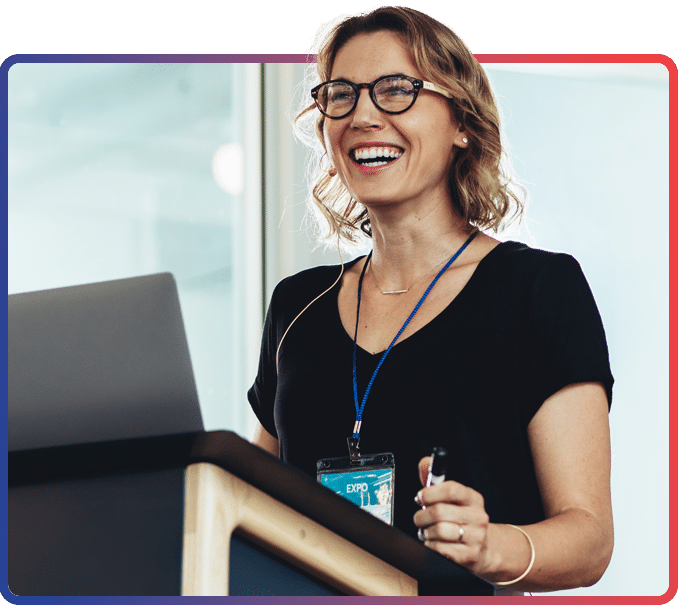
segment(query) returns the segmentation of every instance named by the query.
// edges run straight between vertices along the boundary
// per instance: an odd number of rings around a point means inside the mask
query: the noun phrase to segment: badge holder
[[[394,476],[395,470],[394,455],[390,453],[360,455],[357,438],[348,437],[349,457],[324,458],[317,462],[317,480],[322,484],[388,524],[393,526],[394,504]]]

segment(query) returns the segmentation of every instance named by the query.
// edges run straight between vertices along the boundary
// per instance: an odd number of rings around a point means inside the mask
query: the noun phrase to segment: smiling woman
[[[274,291],[266,321],[259,372],[248,397],[260,423],[254,441],[319,480],[343,454],[346,470],[359,480],[366,467],[380,463],[398,467],[389,500],[394,525],[499,586],[502,592],[545,591],[591,585],[605,572],[612,550],[608,412],[613,384],[603,327],[592,294],[577,262],[571,256],[535,250],[516,242],[500,242],[489,234],[522,209],[501,168],[502,149],[497,110],[484,71],[452,31],[413,9],[387,8],[343,21],[331,32],[318,55],[318,85],[311,90],[314,101],[300,116],[313,119],[315,133],[328,158],[314,187],[315,204],[329,222],[329,237],[355,240],[361,232],[372,239],[372,252],[341,266],[310,269],[282,281]],[[421,490],[434,446],[448,451],[447,481]]]
[[[415,101],[414,93],[405,109],[394,113],[380,109],[365,92],[355,99],[354,108],[350,114],[338,118],[326,119],[323,126],[324,142],[330,162],[337,169],[337,176],[347,188],[352,197],[366,206],[378,204],[415,206],[425,212],[427,207],[438,206],[444,200],[444,205],[451,209],[446,177],[455,155],[455,149],[468,147],[468,139],[454,119],[446,97],[426,90]],[[399,39],[392,32],[380,31],[355,36],[339,50],[334,60],[331,75],[333,79],[345,79],[351,82],[369,82],[374,80],[376,86],[385,75],[402,74],[414,79],[422,78],[409,53]],[[392,150],[398,156],[377,165],[361,163],[357,157],[377,157],[384,148]],[[373,226],[379,217],[373,214],[370,219]]]
[[[522,189],[506,177],[503,167],[507,162],[503,152],[499,130],[499,116],[489,82],[484,71],[464,44],[451,30],[422,13],[387,8],[367,16],[343,22],[330,32],[318,54],[318,75],[321,81],[331,81],[332,89],[322,84],[314,88],[316,104],[321,111],[321,116],[313,116],[314,104],[308,105],[296,119],[302,133],[314,131],[321,138],[328,114],[322,110],[323,93],[328,94],[336,85],[330,79],[356,86],[342,77],[339,54],[346,55],[345,45],[349,39],[370,37],[387,40],[390,50],[394,31],[403,67],[417,67],[410,73],[393,71],[379,74],[409,77],[422,83],[409,96],[410,105],[403,109],[380,108],[387,114],[399,114],[409,110],[419,96],[424,97],[434,92],[448,99],[447,108],[454,122],[464,126],[466,140],[450,168],[449,187],[460,216],[482,228],[501,229],[504,221],[518,218],[522,210]],[[370,236],[370,220],[362,202],[345,189],[345,185],[326,167],[320,167],[314,178],[313,198],[318,208],[320,226],[328,223],[323,237],[331,242],[335,232],[351,242],[357,240],[360,229]],[[396,55],[377,45],[366,50],[371,54],[358,58],[365,71],[381,62],[382,66],[395,65]],[[354,104],[348,113],[333,118],[345,118],[355,109],[359,91],[353,90],[350,96]],[[373,88],[369,95],[378,108],[379,100]]]

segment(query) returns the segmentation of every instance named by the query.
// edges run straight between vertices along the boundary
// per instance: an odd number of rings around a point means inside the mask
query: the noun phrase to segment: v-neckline
[[[460,300],[463,302],[468,297],[464,296],[470,292],[478,281],[478,276],[482,274],[488,260],[493,258],[498,250],[503,250],[506,245],[516,243],[511,241],[506,241],[498,244],[479,261],[475,269],[465,284],[453,299],[436,315],[423,326],[404,338],[400,339],[390,350],[396,350],[418,336],[424,331],[424,336],[428,333],[430,328],[440,324],[441,320],[449,315],[449,311],[457,307]],[[337,285],[334,302],[334,312],[342,335],[353,345],[354,338],[344,326],[339,309],[339,298],[340,284]],[[363,348],[358,341],[357,346],[358,352],[365,356],[378,360],[382,357],[386,349],[373,353]],[[348,263],[344,268],[350,268],[364,260],[366,256],[362,256]]]

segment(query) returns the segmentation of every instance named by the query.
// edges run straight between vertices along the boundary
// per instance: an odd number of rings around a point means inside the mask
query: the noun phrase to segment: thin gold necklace
[[[387,291],[382,290],[379,285],[375,274],[373,268],[372,262],[370,259],[370,271],[374,280],[375,284],[381,293],[384,295],[401,294],[406,293],[417,283],[423,279],[432,272],[439,267],[445,262],[449,260],[450,256],[446,256],[446,258],[441,261],[434,266],[426,272],[411,284],[408,288],[404,289]]]

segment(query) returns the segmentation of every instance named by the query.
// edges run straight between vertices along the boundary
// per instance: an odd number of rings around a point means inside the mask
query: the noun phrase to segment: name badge
[[[317,461],[317,480],[322,484],[341,496],[352,502],[389,525],[393,525],[394,505],[394,474],[395,470],[394,455],[390,453],[381,453],[360,456],[352,460],[348,457],[327,458]]]

